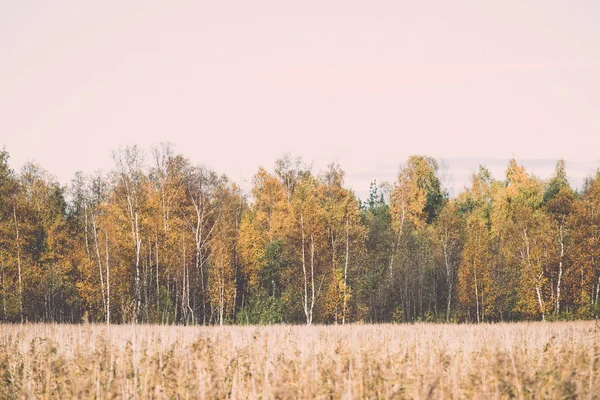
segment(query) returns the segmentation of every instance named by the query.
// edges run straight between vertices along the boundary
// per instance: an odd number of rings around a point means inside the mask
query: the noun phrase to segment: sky
[[[276,159],[287,153],[301,157],[317,171],[336,161],[346,172],[346,183],[364,198],[373,179],[391,181],[410,154],[427,154],[443,161],[448,188],[455,194],[465,186],[480,163],[488,166],[496,178],[502,179],[509,158],[514,158],[542,178],[550,177],[557,159],[565,158],[569,177],[575,187],[600,166],[600,2],[596,1],[414,1],[170,1],[136,1],[0,0],[0,143],[10,154],[10,165],[18,171],[25,162],[36,161],[66,185],[78,169],[88,173],[113,168],[112,150],[134,143],[148,150],[162,142],[170,142],[195,164],[205,164],[249,189],[259,165],[271,170]]]

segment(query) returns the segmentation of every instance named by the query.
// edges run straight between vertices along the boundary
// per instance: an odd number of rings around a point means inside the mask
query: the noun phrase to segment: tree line
[[[277,160],[272,172],[260,167],[253,177],[251,194],[247,195],[231,180],[176,153],[171,145],[162,144],[147,154],[135,145],[113,152],[114,166],[108,173],[77,174],[66,188],[41,167],[30,162],[17,173],[8,167],[9,152],[0,151],[0,321],[30,321],[182,324],[357,323],[436,321],[476,322],[598,318],[600,314],[600,171],[587,179],[579,192],[568,183],[564,161],[559,160],[552,178],[543,180],[529,173],[514,160],[510,160],[503,180],[496,180],[484,166],[471,176],[471,185],[452,198],[443,186],[437,160],[414,154],[401,166],[395,182],[371,185],[369,197],[362,202],[344,183],[345,171],[335,163],[317,174],[306,164],[287,155]]]

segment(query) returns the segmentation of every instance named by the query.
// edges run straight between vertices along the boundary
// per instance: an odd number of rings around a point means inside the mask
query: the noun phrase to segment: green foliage
[[[281,300],[273,296],[269,296],[262,292],[256,292],[250,301],[246,308],[242,309],[237,315],[237,323],[245,325],[268,325],[281,323],[284,321],[283,317]]]
[[[543,202],[547,203],[555,197],[561,190],[561,189],[570,188],[569,183],[567,179],[564,160],[559,160],[557,163],[554,175],[550,179],[547,184],[543,196]]]
[[[285,242],[282,240],[278,240],[268,244],[265,251],[265,254],[262,260],[262,267],[259,272],[259,288],[269,296],[274,297],[280,297],[281,293],[281,274],[283,269],[287,267],[288,262],[285,256]]]

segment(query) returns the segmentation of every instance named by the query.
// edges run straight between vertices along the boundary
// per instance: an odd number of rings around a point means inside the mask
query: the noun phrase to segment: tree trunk
[[[3,296],[3,320],[6,320],[7,318],[6,296],[6,289],[5,272],[4,263],[0,262],[2,269],[2,286],[3,292],[2,290]]]
[[[188,303],[189,305],[188,297],[189,295],[188,290],[187,279],[188,275],[186,270],[185,257],[185,247],[184,240],[182,237],[182,286],[181,284],[182,290],[181,303],[182,317],[184,324],[187,325],[188,321]]]
[[[476,308],[477,322],[480,323],[480,309],[479,300],[478,289],[477,274],[475,262],[473,262],[474,280],[475,291],[476,301]]]
[[[310,324],[312,324],[313,316],[313,311],[315,303],[315,291],[314,270],[314,257],[315,253],[314,246],[314,237],[311,233],[311,296],[310,317]]]
[[[600,276],[599,276],[597,285],[596,290],[596,294],[595,303],[596,305],[600,303]]]
[[[189,272],[189,268],[187,268],[186,259],[185,242],[184,244],[184,263],[185,267],[184,269],[187,276],[186,278],[187,292],[186,301],[187,299],[187,308],[191,317],[191,320],[192,324],[195,324],[195,317],[193,308],[191,307],[190,298],[191,296]]]
[[[136,319],[139,321],[141,306],[141,298],[140,275],[140,262],[141,240],[139,234],[139,215],[137,211],[135,213],[135,232],[136,254],[136,274],[135,281],[136,303]]]
[[[541,291],[540,283],[544,273],[543,268],[540,274],[535,281],[535,288],[538,304],[541,314],[543,322],[545,320],[545,313]],[[526,227],[522,228],[523,237],[525,244],[525,251],[526,257],[525,261],[527,269],[532,273],[531,268],[532,270],[533,266],[531,259],[531,252],[529,240]]]
[[[449,288],[447,305],[446,320],[447,321],[449,321],[449,317],[451,309],[451,303],[453,286],[452,283],[449,283]]]
[[[444,259],[446,270],[446,275],[448,286],[448,295],[446,315],[446,321],[449,321],[449,317],[450,313],[452,296],[453,284],[453,267],[451,264],[448,246],[449,246],[448,240],[450,240],[446,231],[442,239],[442,243]]]
[[[347,306],[347,280],[348,276],[349,254],[349,218],[347,215],[346,220],[346,252],[345,256],[344,275],[343,305],[342,325],[344,325],[346,320]]]
[[[103,272],[103,268],[101,258],[97,234],[97,225],[95,216],[93,214],[92,218],[92,222],[94,245],[95,245],[97,261],[98,265],[99,275],[101,286],[101,293],[103,302],[105,321],[107,317],[107,302],[105,292]],[[86,246],[87,244],[87,233],[86,235]]]
[[[225,286],[224,277],[221,273],[220,285],[219,298],[219,325],[222,326],[223,324],[224,315],[225,301]]]
[[[159,316],[160,314],[160,295],[159,274],[159,252],[158,237],[158,233],[156,233],[155,238],[155,244],[156,266],[156,300],[157,312]]]
[[[106,257],[106,263],[105,261],[106,269],[106,284],[107,282],[106,288],[107,294],[106,299],[107,297],[106,306],[106,323],[109,324],[111,323],[111,317],[110,310],[111,312],[110,303],[111,298],[110,295],[110,278],[109,255],[109,249],[108,234],[105,228],[105,235]]]
[[[559,271],[556,289],[556,315],[560,314],[560,307],[561,285],[561,280],[563,273],[563,263],[564,251],[563,228],[563,223],[562,220],[559,229],[560,245],[561,249],[559,263]],[[563,219],[564,222],[564,216]]]
[[[190,227],[194,235],[196,250],[196,269],[199,276],[200,276],[202,309],[203,317],[203,325],[206,325],[206,288],[204,267],[205,261],[203,254],[203,250],[207,241],[210,237],[213,230],[215,228],[216,222],[214,222],[206,234],[204,234],[204,221],[216,208],[209,209],[207,213],[203,198],[196,199],[190,193],[191,200],[193,204],[196,215],[196,224]]]
[[[13,204],[13,214],[15,226],[16,239],[17,255],[18,276],[19,298],[20,313],[21,323],[25,322],[24,321],[23,302],[22,277],[21,261],[20,252],[20,235],[17,217],[16,212],[16,208]]]
[[[200,276],[202,295],[201,302],[202,300],[203,320],[203,325],[206,325],[206,304],[205,293],[204,270],[204,262],[201,250],[202,250],[200,242],[197,241],[196,254],[196,268]]]
[[[336,272],[336,243],[333,224],[330,227],[330,235],[332,250],[332,285],[337,286]],[[335,298],[334,305],[334,323],[337,324],[338,322],[338,302]],[[336,286],[335,291],[337,292],[337,288]],[[335,293],[336,298],[338,293]]]
[[[542,293],[541,295],[540,281],[543,276],[543,271],[542,271],[538,278],[535,286],[538,302],[539,308],[540,306],[540,311],[542,315],[542,321],[545,321],[545,312],[543,304]]]
[[[87,201],[85,200],[83,201],[84,211],[84,216],[85,234],[85,238],[86,252],[89,258],[91,258],[89,244],[88,235],[89,231],[88,222]]]
[[[307,326],[311,324],[311,319],[309,315],[308,302],[308,278],[306,265],[305,248],[305,232],[304,227],[303,214],[301,214],[301,225],[302,247],[302,263],[304,279],[304,310],[307,322]]]

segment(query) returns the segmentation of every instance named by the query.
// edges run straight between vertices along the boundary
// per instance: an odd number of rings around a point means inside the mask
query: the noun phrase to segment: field
[[[600,322],[573,322],[569,323],[526,323],[483,325],[392,325],[221,327],[67,325],[0,325],[0,399],[41,398],[379,398],[600,398]]]

